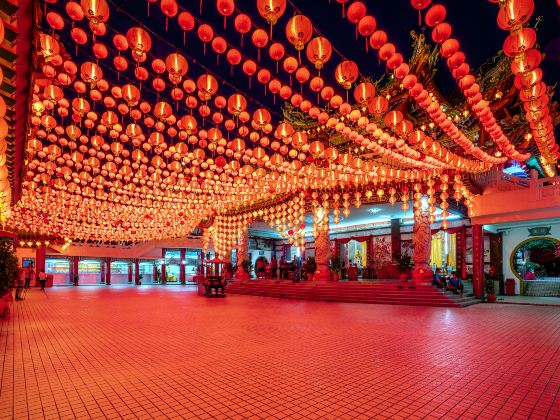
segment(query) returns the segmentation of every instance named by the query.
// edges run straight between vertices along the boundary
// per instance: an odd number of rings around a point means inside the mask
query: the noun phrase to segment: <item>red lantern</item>
[[[535,45],[536,41],[536,32],[533,28],[525,27],[511,32],[504,42],[503,47],[504,54],[510,57],[513,57],[520,53],[525,51],[531,48]]]
[[[283,58],[285,53],[285,49],[283,45],[280,43],[274,43],[270,46],[269,50],[269,54],[271,58],[275,61],[276,61],[276,72],[278,75],[278,62]]]
[[[92,23],[99,23],[107,21],[109,14],[109,8],[105,0],[81,0],[80,4],[84,12],[85,17]]]
[[[214,76],[209,74],[205,74],[200,76],[197,80],[197,84],[198,92],[201,98],[205,101],[209,100],[218,90],[218,83]]]
[[[214,36],[214,34],[213,30],[211,26],[207,24],[201,24],[198,28],[197,33],[199,38],[204,44],[204,55],[206,51],[206,44],[212,40]]]
[[[534,0],[508,0],[498,12],[497,22],[499,27],[504,30],[509,30],[522,25],[529,20],[534,10]]]
[[[437,43],[440,44],[444,42],[450,37],[452,30],[451,26],[447,23],[439,23],[432,31],[432,40]]]
[[[252,23],[250,17],[245,14],[238,14],[235,19],[234,22],[234,26],[237,32],[241,33],[241,45],[243,48],[243,35],[247,33],[251,30],[251,27]]]
[[[171,80],[175,83],[179,83],[188,70],[188,65],[187,61],[185,57],[178,53],[172,53],[167,56],[165,63],[165,67],[169,74]]]
[[[253,32],[252,37],[252,41],[255,46],[258,50],[258,61],[260,61],[260,52],[261,48],[264,48],[268,42],[268,36],[266,32],[261,29],[257,29]]]
[[[311,63],[313,63],[316,69],[321,70],[323,66],[330,58],[332,54],[332,47],[330,43],[327,38],[319,36],[312,39],[307,46],[306,53],[307,57]]]
[[[226,27],[226,21],[227,17],[232,15],[235,9],[235,5],[233,0],[217,0],[216,5],[217,8],[219,13],[223,16],[224,16],[224,30]]]
[[[195,23],[193,16],[188,12],[184,11],[179,14],[178,19],[178,23],[181,28],[183,31],[183,43],[185,46],[186,40],[186,32],[191,30],[194,29]]]
[[[425,19],[426,24],[430,27],[434,27],[441,23],[445,20],[446,14],[446,9],[443,5],[434,5],[426,12]]]
[[[357,85],[354,91],[354,97],[356,101],[361,104],[366,104],[370,102],[374,98],[375,94],[375,85],[369,82],[364,82]]]
[[[379,49],[384,45],[387,43],[387,35],[384,31],[380,30],[376,30],[371,36],[369,42],[371,47],[375,49]]]
[[[126,38],[130,47],[133,51],[135,57],[140,57],[150,51],[152,44],[151,39],[148,33],[143,29],[139,27],[133,27],[128,30]]]
[[[230,96],[227,103],[228,110],[232,115],[237,116],[246,109],[247,105],[247,101],[243,95],[237,93]]]
[[[305,45],[311,38],[313,31],[313,27],[311,21],[306,16],[302,15],[294,15],[288,22],[286,26],[286,36],[291,44],[293,44],[299,55],[299,51],[303,50]]]
[[[335,73],[335,77],[338,83],[342,85],[344,89],[350,89],[352,84],[355,82],[359,74],[358,67],[355,62],[348,60],[343,60],[336,68]]]
[[[281,17],[285,11],[286,7],[286,0],[257,0],[257,8],[259,13],[271,26],[275,25],[279,17]]]

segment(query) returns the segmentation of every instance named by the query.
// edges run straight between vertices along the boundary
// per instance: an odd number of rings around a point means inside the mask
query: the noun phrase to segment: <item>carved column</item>
[[[413,253],[414,269],[412,272],[412,276],[413,282],[417,285],[431,285],[433,272],[429,266],[432,240],[431,229],[427,213],[422,213],[422,215],[414,217],[413,240]]]
[[[106,272],[105,277],[105,284],[107,285],[111,285],[111,258],[106,258],[105,263]]]
[[[330,278],[329,262],[331,257],[331,250],[329,238],[329,229],[328,224],[320,226],[318,230],[318,234],[315,240],[315,260],[317,264],[317,269],[313,278],[317,281],[328,281]]]
[[[237,254],[237,270],[235,276],[236,279],[242,281],[250,279],[250,274],[244,272],[243,267],[243,263],[248,257],[248,241],[249,243],[248,234],[248,230],[244,229],[241,234],[239,241],[238,239]]]
[[[484,297],[484,249],[483,226],[479,224],[472,225],[472,238],[473,246],[472,244],[473,256],[473,292],[476,297]]]

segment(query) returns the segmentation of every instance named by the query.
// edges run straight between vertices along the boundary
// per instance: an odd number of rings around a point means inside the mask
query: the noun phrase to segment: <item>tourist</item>
[[[534,273],[533,269],[528,269],[525,275],[525,280],[536,280],[536,277]]]
[[[447,290],[451,290],[455,294],[459,292],[460,292],[461,297],[463,295],[464,287],[464,285],[462,281],[457,275],[458,274],[453,274],[452,278],[449,281],[449,283],[447,287]]]
[[[436,286],[439,288],[444,288],[445,286],[444,282],[441,275],[441,269],[439,268],[437,268],[433,276],[433,278],[432,285]]]
[[[276,279],[277,277],[277,273],[278,263],[275,256],[273,255],[271,258],[270,267],[271,273],[271,277]]]
[[[45,288],[47,277],[46,279],[46,274],[44,270],[41,270],[38,276],[39,282],[40,280],[41,290],[44,290]]]
[[[24,288],[27,289],[30,287],[32,276],[33,278],[35,274],[33,268],[33,264],[29,264],[24,270],[25,274],[25,279]]]

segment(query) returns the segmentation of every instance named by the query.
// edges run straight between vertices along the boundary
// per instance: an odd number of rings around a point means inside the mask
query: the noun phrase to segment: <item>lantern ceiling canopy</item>
[[[254,219],[263,219],[279,230],[293,232],[293,244],[301,245],[305,211],[331,208],[336,220],[348,207],[375,198],[408,208],[410,198],[418,212],[421,196],[428,194],[431,210],[438,204],[446,218],[448,199],[462,201],[472,211],[468,176],[513,161],[535,161],[548,175],[553,173],[559,154],[554,132],[558,117],[537,34],[533,27],[533,0],[510,0],[488,5],[489,19],[499,37],[492,51],[505,51],[477,71],[468,60],[477,55],[454,32],[457,6],[413,0],[407,13],[397,15],[391,7],[381,7],[378,11],[362,2],[298,2],[275,0],[244,2],[225,0],[184,3],[175,0],[120,2],[105,0],[42,1],[36,24],[35,60],[20,200],[14,204],[8,224],[12,229],[82,241],[133,242],[188,235],[203,221],[214,221],[204,240],[213,239],[223,253],[233,246],[240,232]],[[389,25],[392,19],[407,19],[405,26],[416,25],[417,14],[420,25],[412,37],[395,31],[404,25]],[[433,77],[446,72],[443,84]]]

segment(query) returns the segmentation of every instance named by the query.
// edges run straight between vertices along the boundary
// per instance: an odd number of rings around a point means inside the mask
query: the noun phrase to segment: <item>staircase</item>
[[[243,283],[233,282],[228,285],[226,293],[304,300],[320,301],[404,305],[446,307],[463,307],[478,303],[478,300],[465,294],[463,297],[439,290],[431,286],[420,286],[413,289],[409,283],[402,283],[397,281],[349,282],[345,281],[313,284],[308,282],[293,283],[285,280],[253,280]]]

